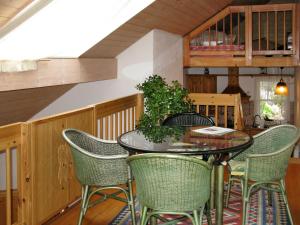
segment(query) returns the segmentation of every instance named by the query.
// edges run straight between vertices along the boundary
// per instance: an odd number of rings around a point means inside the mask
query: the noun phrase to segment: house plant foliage
[[[145,111],[140,120],[138,125],[138,129],[142,131],[151,141],[157,142],[161,142],[166,136],[170,135],[174,135],[174,133],[182,133],[178,130],[165,127],[161,126],[163,121],[169,116],[177,113],[190,111],[192,104],[191,100],[188,97],[188,93],[187,89],[183,88],[178,81],[173,81],[168,85],[164,78],[158,75],[152,75],[146,79],[143,83],[137,85],[137,90],[143,91],[144,95],[144,101]]]

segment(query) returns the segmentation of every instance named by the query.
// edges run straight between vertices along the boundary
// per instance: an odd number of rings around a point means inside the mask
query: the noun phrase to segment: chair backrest
[[[137,196],[141,204],[142,205],[152,209],[164,211],[187,211],[195,209],[198,209],[206,203],[210,195],[210,188],[211,166],[210,164],[197,158],[173,154],[163,154],[149,153],[147,154],[142,154],[129,157],[127,161],[129,164],[136,181],[137,192]]]
[[[246,168],[248,179],[256,181],[273,181],[277,180],[284,179],[288,165],[288,163],[295,145],[299,139],[300,135],[299,129],[294,126],[290,125],[280,125],[263,134],[258,136],[260,145],[256,146],[258,151],[261,150],[261,152],[253,153],[248,155],[246,159]],[[268,148],[267,150],[263,148]]]
[[[254,139],[253,145],[252,145],[247,149],[240,154],[234,159],[238,160],[245,160],[248,154],[265,154],[275,152],[281,149],[285,146],[292,142],[297,134],[298,130],[298,128],[292,125],[284,124],[286,125],[280,125],[272,127],[258,134],[253,136],[253,141]]]
[[[196,125],[203,126],[213,126],[215,125],[214,121],[210,118],[204,115],[198,113],[192,112],[186,112],[182,113],[178,113],[171,116],[165,119],[165,120],[162,125],[173,126],[171,125],[186,126],[198,126]]]
[[[82,185],[99,185],[104,186],[111,185],[122,184],[127,182],[128,174],[128,167],[126,163],[127,152],[116,144],[116,145],[101,142],[95,137],[84,132],[74,129],[67,129],[63,130],[62,134],[64,138],[69,145],[71,150],[75,171],[76,176],[79,181]],[[125,157],[118,157],[122,155]]]

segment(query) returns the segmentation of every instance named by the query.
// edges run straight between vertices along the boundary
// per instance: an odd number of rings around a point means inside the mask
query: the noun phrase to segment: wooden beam
[[[82,58],[78,59],[56,59],[42,60],[38,62],[38,69],[33,71],[20,72],[14,73],[1,73],[0,80],[0,91],[6,91],[24,89],[59,85],[76,83],[89,82],[93,81],[102,80],[112,79],[117,77],[117,60],[114,58]]]
[[[298,127],[300,127],[300,67],[296,67],[295,74],[295,100],[294,113],[294,117],[295,125]]]

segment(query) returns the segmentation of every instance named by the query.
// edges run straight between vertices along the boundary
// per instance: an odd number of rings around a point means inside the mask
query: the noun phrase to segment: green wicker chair
[[[293,223],[286,195],[284,180],[289,159],[291,155],[295,145],[299,138],[299,130],[295,126],[289,125],[280,125],[268,129],[265,131],[254,136],[254,144],[233,160],[229,162],[230,175],[225,206],[228,206],[228,203],[232,182],[236,180],[241,181],[243,200],[243,224],[246,223],[249,200],[251,192],[260,188],[264,188],[270,191],[278,191],[282,193],[291,224]]]
[[[129,157],[127,161],[129,164],[136,181],[137,197],[139,200],[142,208],[141,217],[141,225],[146,225],[148,220],[154,215],[156,216],[160,214],[171,214],[185,216],[191,219],[193,224],[198,225],[202,223],[202,219],[205,203],[209,200],[210,194],[210,189],[211,165],[205,161],[192,157],[173,154],[163,154],[150,153],[146,154],[142,154]],[[169,224],[178,222],[178,220],[166,222]],[[189,212],[193,212],[192,216]]]
[[[184,112],[182,113],[178,113],[166,118],[163,122],[163,125],[168,126],[181,126],[185,127],[194,126],[214,126],[215,124],[213,120],[211,118],[201,114],[194,112]]]
[[[131,180],[128,179],[129,172],[129,168],[126,162],[129,153],[125,150],[114,141],[110,141],[99,139],[91,135],[75,129],[67,129],[63,131],[63,136],[67,143],[70,145],[74,163],[76,177],[82,186],[82,201],[80,214],[78,222],[78,225],[82,223],[83,218],[86,213],[87,209],[109,198],[113,198],[128,203],[131,213],[133,224],[135,224],[135,211]],[[104,194],[102,191],[114,188],[116,191],[111,194]],[[91,201],[91,197],[95,194],[101,196],[97,200]],[[122,198],[118,195],[123,192],[127,198]],[[120,186],[122,184],[127,184],[127,188]]]

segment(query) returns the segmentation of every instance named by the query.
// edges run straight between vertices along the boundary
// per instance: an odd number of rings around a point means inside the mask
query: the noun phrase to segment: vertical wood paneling
[[[11,150],[9,146],[6,149],[6,223],[7,225],[11,225],[12,221],[12,202],[11,204],[12,194],[11,196],[12,187],[11,185],[12,181],[11,158]]]

